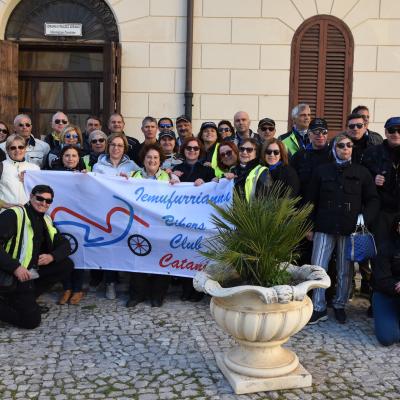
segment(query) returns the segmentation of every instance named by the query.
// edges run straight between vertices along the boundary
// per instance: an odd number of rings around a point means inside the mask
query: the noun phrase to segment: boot
[[[59,305],[65,305],[70,299],[72,294],[72,290],[68,290],[70,289],[64,291],[58,302]]]
[[[80,301],[81,301],[84,296],[84,294],[81,290],[80,292],[74,292],[71,297],[70,300],[70,304],[73,305],[78,305]]]

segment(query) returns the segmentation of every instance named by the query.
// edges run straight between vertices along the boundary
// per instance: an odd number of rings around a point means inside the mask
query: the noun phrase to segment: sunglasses
[[[278,156],[280,154],[280,150],[275,150],[267,149],[265,152],[266,155],[270,155],[275,154],[273,155]]]
[[[249,154],[251,154],[255,149],[252,147],[245,147],[241,146],[243,147],[239,147],[239,151],[241,152],[245,152]]]
[[[391,128],[387,128],[387,132],[390,134],[395,134],[397,132],[399,135],[400,133],[400,127],[389,127]]]
[[[51,199],[45,198],[39,195],[35,195],[36,200],[39,202],[46,202],[47,205],[48,203],[48,205],[52,204],[53,200],[54,199]]]
[[[337,142],[336,147],[340,149],[351,148],[353,147],[353,143],[351,142],[347,142],[345,143],[338,143]]]
[[[31,123],[21,123],[20,122],[19,127],[23,128],[24,127],[31,127]]]
[[[0,133],[8,134],[10,132],[6,129],[0,129]]]
[[[170,128],[174,125],[170,124],[160,124],[159,127],[162,128]]]
[[[98,139],[92,139],[91,142],[93,144],[100,143],[104,143],[105,141],[105,139],[104,138],[100,138]]]
[[[310,132],[315,135],[317,136],[324,135],[324,136],[328,134],[328,131],[324,129],[321,129],[317,130],[311,130]],[[352,127],[351,129],[353,129]]]
[[[225,152],[221,152],[220,154],[221,158],[225,158],[226,157],[228,158],[232,156],[233,155],[233,151],[231,150],[229,150]]]
[[[218,132],[222,133],[225,132],[230,132],[230,128],[218,128]]]
[[[18,150],[22,150],[25,149],[25,146],[21,145],[17,146],[11,146],[10,145],[9,150],[14,151],[18,149]]]
[[[122,148],[126,147],[122,144],[110,143],[109,146],[111,147],[118,148]]]
[[[68,124],[68,121],[63,119],[55,119],[54,122],[56,124]]]
[[[353,129],[352,130],[356,128],[359,129],[360,129],[365,125],[362,123],[357,123],[355,124],[350,124],[348,125],[349,129]]]
[[[65,138],[69,139],[73,138],[71,139],[77,139],[80,137],[76,134],[71,134],[67,133],[65,136]]]
[[[197,146],[186,146],[185,150],[189,151],[193,151],[196,152],[200,150],[201,149]]]
[[[275,129],[275,127],[269,126],[263,126],[265,127],[260,127],[260,130],[265,132],[266,131],[273,132]]]

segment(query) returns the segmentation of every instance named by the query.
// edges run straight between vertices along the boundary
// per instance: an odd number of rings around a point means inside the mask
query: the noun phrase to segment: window
[[[313,116],[323,117],[327,120],[330,133],[335,134],[344,130],[346,117],[350,111],[352,91],[352,79],[354,43],[350,30],[341,20],[331,16],[318,15],[307,20],[297,29],[292,42],[289,112],[289,122],[290,120],[290,110],[298,103],[308,103],[312,110]]]

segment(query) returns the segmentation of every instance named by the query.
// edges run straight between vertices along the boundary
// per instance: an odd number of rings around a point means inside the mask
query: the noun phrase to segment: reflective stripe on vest
[[[295,154],[296,152],[300,150],[300,148],[299,146],[294,132],[292,132],[289,136],[282,141],[282,142],[285,146],[288,152],[291,156]]]
[[[256,188],[256,184],[258,179],[263,171],[267,170],[268,168],[264,166],[258,165],[258,166],[251,170],[246,179],[245,186],[245,195],[246,199],[248,202],[254,197]]]
[[[17,235],[16,233],[14,248],[11,255],[14,258],[18,259],[20,263],[24,268],[28,268],[32,258],[34,233],[32,227],[31,222],[24,207],[12,207],[11,209],[16,213],[17,219]],[[51,218],[45,214],[44,219],[51,241],[53,242],[57,231],[52,222]],[[5,250],[9,254],[14,239],[12,237],[7,243]],[[21,237],[22,232],[22,237],[21,250],[19,255],[17,254],[20,247]],[[25,226],[23,226],[23,221],[25,215]]]
[[[157,178],[157,180],[162,181],[169,181],[170,179],[169,175],[164,171],[161,171],[160,175]],[[143,179],[142,171],[141,170],[137,170],[132,176],[134,178]]]

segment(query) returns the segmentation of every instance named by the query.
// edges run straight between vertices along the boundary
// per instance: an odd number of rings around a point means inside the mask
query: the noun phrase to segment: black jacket
[[[316,149],[310,148],[302,149],[297,152],[292,156],[290,160],[290,164],[296,172],[299,179],[300,185],[300,193],[299,193],[302,198],[301,204],[305,203],[304,199],[309,190],[309,186],[311,182],[311,178],[314,172],[318,166],[332,162],[331,149],[329,146],[326,146],[322,149]]]
[[[373,265],[371,284],[374,290],[392,296],[399,296],[399,294],[395,292],[394,287],[400,280],[400,237],[396,232],[389,243],[387,243],[378,250],[378,254]]]
[[[50,254],[54,257],[54,261],[58,262],[68,257],[71,251],[69,242],[61,234],[56,233],[53,244],[44,223],[43,215],[36,212],[28,202],[25,206],[32,224],[33,231],[34,231],[32,260],[29,267],[37,265],[39,254]],[[10,209],[0,214],[0,268],[7,272],[12,273],[20,264],[18,260],[12,258],[5,250],[6,243],[17,234],[17,217],[15,212]]]
[[[392,148],[389,146],[387,140],[383,140],[385,141],[380,145],[369,148],[366,152],[363,159],[363,165],[366,166],[374,178],[377,174],[385,176],[385,181],[383,186],[377,186],[377,190],[381,201],[381,209],[386,211],[393,212],[400,211],[400,147]]]
[[[230,171],[236,175],[235,181],[235,189],[240,193],[246,193],[244,192],[246,180],[248,176],[252,169],[254,169],[259,163],[258,159],[254,159],[246,164],[246,166],[242,167],[243,166],[239,165],[234,168]]]
[[[184,174],[179,178],[181,182],[193,182],[197,180],[197,179],[201,179],[205,182],[209,182],[215,177],[214,170],[210,167],[206,167],[199,161],[195,163],[197,164],[191,165],[184,161],[183,163],[176,166],[173,171],[180,171]]]
[[[330,234],[348,235],[355,230],[358,214],[362,213],[366,224],[370,224],[374,219],[379,209],[379,200],[373,180],[370,174],[366,168],[357,164],[353,164],[339,165],[333,162],[332,163],[321,165],[314,172],[307,197],[307,200],[313,204],[314,208],[311,216],[314,224],[314,231]]]
[[[269,188],[271,184],[278,183],[283,184],[282,191],[282,196],[288,186],[291,190],[290,196],[294,197],[298,196],[300,188],[300,183],[296,171],[289,165],[280,165],[272,170],[267,170],[262,173],[259,178],[257,182],[256,191],[256,196],[262,195]],[[266,183],[269,178],[271,181],[270,183]]]

